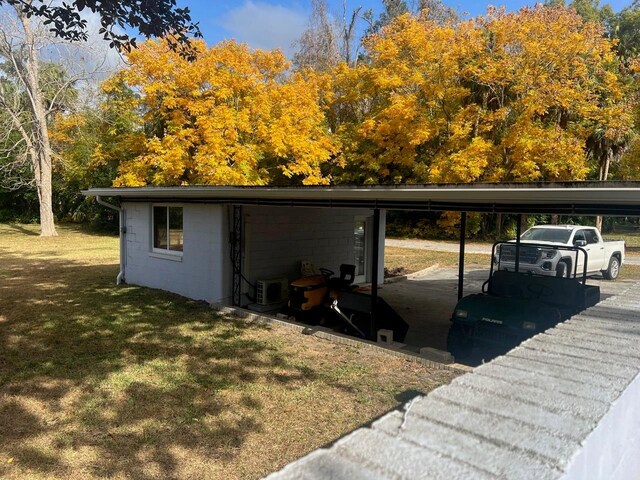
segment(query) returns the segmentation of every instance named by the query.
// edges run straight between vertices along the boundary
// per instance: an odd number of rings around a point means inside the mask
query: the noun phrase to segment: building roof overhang
[[[87,196],[116,197],[123,201],[237,204],[242,205],[297,206],[347,208],[377,208],[431,211],[454,211],[508,213],[551,213],[562,214],[640,216],[640,182],[565,182],[557,183],[473,184],[445,184],[351,187],[274,187],[218,186],[142,187],[94,188],[81,192]]]

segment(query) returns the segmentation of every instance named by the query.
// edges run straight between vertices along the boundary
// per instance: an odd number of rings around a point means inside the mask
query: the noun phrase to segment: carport
[[[463,294],[466,217],[468,212],[521,215],[526,214],[595,215],[618,216],[640,216],[640,182],[572,182],[568,183],[462,184],[446,184],[352,187],[292,187],[282,188],[260,187],[223,187],[205,186],[171,187],[107,188],[91,189],[84,194],[100,197],[116,197],[121,203],[202,204],[228,205],[232,212],[229,224],[231,304],[241,307],[243,251],[242,212],[244,207],[265,206],[289,208],[298,207],[329,209],[365,209],[372,212],[373,232],[379,232],[381,210],[406,210],[430,212],[452,211],[461,213],[459,260],[457,294],[459,299]],[[380,279],[381,236],[375,233],[372,237],[370,260],[371,305],[376,305]],[[121,239],[127,233],[124,223],[121,227]]]
[[[378,230],[379,210],[448,211],[461,212],[457,290],[458,300],[464,296],[465,268],[466,218],[470,212],[517,215],[516,250],[516,272],[519,263],[521,215],[528,214],[639,216],[640,182],[571,182],[566,183],[475,184],[406,186],[359,188],[340,187],[330,189],[302,188],[296,198],[287,199],[286,203],[292,206],[299,205],[330,208],[368,208],[374,211],[374,231]],[[378,275],[379,271],[377,267],[380,249],[379,237],[374,236],[371,266],[371,311],[375,313],[374,307],[379,292],[378,287],[382,282]],[[473,285],[474,291],[479,291],[479,286],[487,277],[466,279]],[[284,201],[280,199],[259,199],[260,204],[281,205]],[[414,280],[414,284],[428,288],[437,284],[429,281],[418,282]],[[330,198],[322,198],[324,192],[331,192]],[[439,281],[441,286],[452,281]],[[429,346],[424,343],[416,346]]]
[[[379,230],[380,210],[406,210],[430,212],[452,211],[461,213],[460,234],[458,299],[463,295],[464,256],[467,213],[517,214],[517,238],[520,234],[521,214],[544,214],[601,216],[640,216],[640,182],[566,182],[544,183],[535,183],[491,184],[459,184],[409,185],[362,187],[306,187],[284,188],[240,187],[210,191],[216,196],[223,197],[209,201],[234,204],[234,224],[236,233],[239,227],[238,221],[241,205],[295,206],[329,208],[361,208],[373,210],[374,231]],[[372,303],[377,295],[377,286],[380,282],[377,267],[380,249],[379,237],[374,235],[371,267]],[[238,282],[239,270],[235,267],[233,277],[234,285]],[[234,256],[237,262],[243,261],[238,250]]]

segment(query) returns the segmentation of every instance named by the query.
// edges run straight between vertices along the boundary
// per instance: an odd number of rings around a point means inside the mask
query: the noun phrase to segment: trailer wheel
[[[617,279],[619,275],[620,271],[620,261],[617,256],[612,256],[609,263],[607,270],[603,272],[604,278],[612,281]]]
[[[566,262],[564,261],[559,261],[556,267],[556,277],[565,278],[568,276],[568,266]]]

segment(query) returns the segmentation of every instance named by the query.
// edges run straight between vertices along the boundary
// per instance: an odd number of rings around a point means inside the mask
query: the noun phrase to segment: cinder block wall
[[[247,279],[253,283],[258,280],[285,277],[292,281],[300,276],[300,260],[309,260],[317,267],[326,267],[338,273],[340,264],[354,264],[354,218],[372,216],[372,211],[363,209],[346,209],[283,207],[244,207],[245,249],[243,270]],[[384,256],[384,239],[380,243],[379,278],[383,280]],[[381,231],[384,232],[384,216],[381,216]]]
[[[183,207],[184,252],[181,259],[158,258],[151,255],[152,247],[151,203],[125,203],[126,217],[126,254],[125,277],[127,283],[157,288],[173,292],[193,299],[211,302],[229,302],[231,278],[227,228],[227,206],[199,204],[175,204]]]
[[[216,303],[231,303],[231,282],[232,282],[229,239],[229,206],[201,204],[174,204],[183,207],[184,250],[182,257],[159,258],[152,253],[152,203],[129,202],[124,204],[126,212],[126,245],[125,278],[127,283],[166,290],[191,298]],[[354,263],[354,218],[372,216],[371,210],[359,209],[295,208],[289,207],[244,207],[244,245],[243,272],[247,279],[254,284],[256,280],[285,277],[289,280],[299,278],[300,260],[310,260],[318,267],[325,267],[339,273],[340,263]],[[379,278],[382,283],[384,264],[384,218],[381,214]]]
[[[527,341],[507,354],[480,367],[382,417],[369,428],[362,428],[342,438],[329,448],[317,450],[269,476],[267,480],[287,480],[330,478],[336,480],[418,478],[446,479],[617,480],[638,480],[640,472],[640,284],[617,296],[609,298],[554,328]]]

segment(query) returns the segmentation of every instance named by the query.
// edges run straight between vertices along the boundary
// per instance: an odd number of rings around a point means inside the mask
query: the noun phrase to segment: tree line
[[[96,219],[98,211],[80,197],[79,190],[91,186],[222,184],[250,185],[409,184],[440,182],[492,182],[637,179],[640,159],[638,90],[640,11],[638,2],[617,13],[593,0],[555,1],[514,12],[492,9],[482,16],[466,20],[438,1],[424,0],[413,10],[403,0],[385,0],[383,12],[377,17],[360,9],[331,16],[322,0],[315,0],[307,29],[298,41],[296,53],[291,62],[279,51],[262,51],[231,41],[208,47],[203,40],[178,38],[171,33],[139,44],[126,53],[127,65],[101,84],[99,99],[77,106],[74,82],[68,82],[56,97],[42,87],[43,103],[49,105],[45,123],[50,145],[54,200],[51,207],[59,218]],[[20,76],[7,66],[0,82],[3,92],[15,91],[14,102],[27,102],[31,88],[20,90]],[[0,163],[5,172],[16,166],[17,152],[7,150]],[[10,145],[21,134],[14,127],[4,142]],[[0,199],[0,216],[2,201],[15,203],[19,196],[4,194]],[[41,72],[47,72],[53,64],[41,61]],[[26,178],[38,173],[26,163]],[[51,70],[63,80],[68,72]]]

